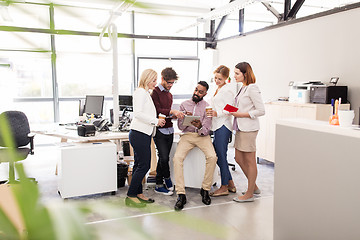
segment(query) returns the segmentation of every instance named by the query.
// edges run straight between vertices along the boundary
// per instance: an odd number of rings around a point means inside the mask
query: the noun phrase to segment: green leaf
[[[20,239],[20,236],[17,230],[9,218],[2,209],[1,207],[0,209],[0,239]]]
[[[55,239],[55,232],[47,209],[41,204],[40,199],[37,183],[27,178],[22,163],[17,163],[15,167],[19,177],[19,183],[13,191],[23,217],[25,226],[27,230],[27,234],[29,239],[44,240]]]

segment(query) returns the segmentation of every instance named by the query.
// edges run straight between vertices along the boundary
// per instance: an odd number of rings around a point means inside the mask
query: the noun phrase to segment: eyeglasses
[[[176,83],[176,81],[167,81],[168,86],[169,85],[172,85]]]

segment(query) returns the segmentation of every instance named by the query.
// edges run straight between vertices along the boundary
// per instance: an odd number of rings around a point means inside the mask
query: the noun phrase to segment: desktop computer
[[[129,111],[133,111],[132,106],[133,108],[133,97],[130,95],[119,95],[119,107],[121,112],[122,110],[127,109]]]
[[[104,101],[104,96],[90,95],[86,95],[84,110],[84,114],[85,112],[88,116],[89,115],[93,114],[95,118],[99,118],[102,116]]]
[[[85,108],[85,99],[79,99],[79,116],[83,116]]]
[[[129,130],[131,119],[130,111],[131,113],[133,110],[133,99],[131,95],[119,95],[119,110],[120,114],[119,119],[119,130],[122,131],[129,131]],[[110,109],[110,119],[111,123],[114,123],[114,114],[113,109]]]

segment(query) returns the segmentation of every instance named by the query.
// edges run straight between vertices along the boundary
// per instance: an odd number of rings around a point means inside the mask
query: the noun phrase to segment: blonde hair
[[[230,70],[229,68],[223,65],[221,65],[213,72],[214,74],[218,73],[222,75],[225,79],[228,79],[229,78],[229,74]]]
[[[149,83],[155,79],[157,79],[157,72],[152,69],[147,69],[143,71],[141,75],[138,87],[140,88],[144,88],[145,90],[149,90],[148,85]]]

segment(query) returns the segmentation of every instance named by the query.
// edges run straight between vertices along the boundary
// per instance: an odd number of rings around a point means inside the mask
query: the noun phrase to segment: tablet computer
[[[197,116],[185,115],[183,123],[184,126],[195,126],[190,123],[194,120],[200,120],[200,116]]]

